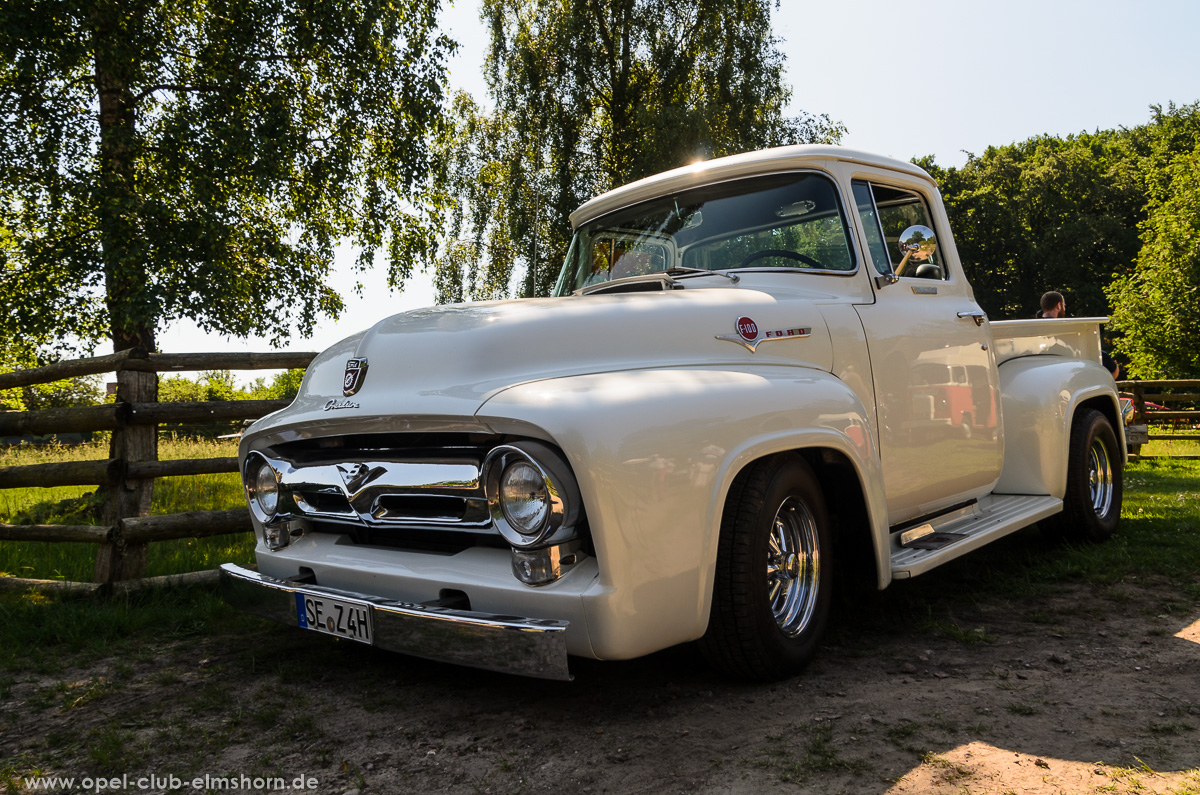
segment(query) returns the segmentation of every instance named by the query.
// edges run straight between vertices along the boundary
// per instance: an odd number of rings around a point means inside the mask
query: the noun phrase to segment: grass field
[[[90,544],[0,542],[0,573],[18,577],[89,582],[93,577],[95,546]],[[96,490],[88,486],[0,489],[0,524],[92,524],[96,521],[86,514],[87,496]],[[209,569],[225,561],[251,562],[254,538],[246,534],[197,539],[187,539],[149,544],[146,575],[151,576]],[[152,513],[159,515],[201,510],[220,510],[244,507],[244,495],[236,474],[228,474],[162,478],[155,483]],[[68,447],[51,446],[11,448],[0,453],[0,466],[10,466],[108,458],[107,441]],[[236,440],[187,439],[160,440],[159,459],[163,460],[236,456]],[[73,499],[81,510],[72,510],[68,501]]]
[[[1195,456],[1200,455],[1200,430],[1195,429],[1155,428],[1150,433],[1161,433],[1167,435],[1180,435],[1190,437],[1186,439],[1156,440],[1144,445],[1140,451],[1140,455],[1153,457],[1160,456]]]

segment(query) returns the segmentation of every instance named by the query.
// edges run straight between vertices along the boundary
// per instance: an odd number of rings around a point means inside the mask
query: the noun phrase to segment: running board
[[[1007,495],[992,495],[982,499],[976,504],[947,515],[941,516],[920,527],[892,533],[891,572],[894,580],[914,577],[1062,510],[1062,500],[1047,496]]]

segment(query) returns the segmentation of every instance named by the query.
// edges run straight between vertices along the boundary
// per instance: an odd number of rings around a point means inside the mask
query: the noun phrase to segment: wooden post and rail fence
[[[1149,380],[1145,381],[1118,381],[1117,385],[1120,392],[1132,399],[1134,415],[1127,432],[1131,443],[1138,447],[1148,441],[1176,441],[1185,440],[1200,441],[1200,436],[1194,433],[1180,433],[1178,426],[1182,424],[1193,428],[1200,423],[1200,410],[1183,410],[1170,408],[1170,404],[1200,405],[1200,380]],[[1200,460],[1200,455],[1190,454],[1173,454],[1156,457]],[[1137,455],[1136,459],[1156,458]]]
[[[164,354],[132,349],[110,355],[63,362],[39,368],[0,374],[0,390],[116,371],[118,375],[117,402],[100,406],[0,413],[0,436],[57,434],[98,431],[113,431],[110,459],[0,467],[0,488],[94,485],[108,488],[102,525],[0,525],[0,540],[87,543],[97,544],[94,584],[41,583],[66,590],[130,590],[144,575],[148,543],[252,531],[248,508],[149,516],[149,483],[160,477],[238,472],[236,457],[157,461],[157,439],[159,423],[227,421],[257,418],[288,405],[288,400],[256,400],[159,403],[139,397],[155,398],[158,372],[305,368],[316,353],[220,353]],[[1200,380],[1122,381],[1117,385],[1124,394],[1132,396],[1135,425],[1200,422],[1200,411],[1157,408],[1152,404],[1200,403]],[[1193,434],[1147,432],[1147,441],[1200,438]],[[34,582],[0,577],[0,584],[26,587]],[[189,574],[157,579],[187,581]],[[1172,457],[1200,459],[1200,455],[1181,455]]]
[[[100,525],[0,525],[0,541],[30,541],[90,543],[97,545],[94,584],[61,583],[62,590],[132,590],[130,581],[140,581],[145,572],[147,544],[154,542],[252,531],[248,508],[149,516],[153,480],[162,477],[238,472],[237,457],[157,461],[158,424],[163,423],[230,421],[256,418],[289,405],[289,400],[248,400],[157,403],[157,380],[159,372],[306,368],[317,353],[216,353],[164,354],[132,349],[105,356],[66,361],[38,368],[0,374],[0,389],[18,388],[81,376],[117,372],[118,382],[116,402],[98,406],[0,413],[0,437],[109,431],[113,433],[109,459],[0,467],[0,488],[94,485],[107,488]],[[33,582],[0,577],[0,585],[25,587]]]

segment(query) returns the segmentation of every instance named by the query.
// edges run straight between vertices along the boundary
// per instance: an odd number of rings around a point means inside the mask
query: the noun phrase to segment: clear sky
[[[792,112],[825,113],[849,127],[843,145],[902,158],[930,155],[942,166],[962,166],[967,154],[1042,134],[1063,135],[1144,124],[1150,119],[1149,105],[1188,104],[1200,98],[1200,0],[1008,0],[984,3],[973,0],[843,0],[820,2],[781,0],[774,25],[787,59],[787,76],[793,91]],[[360,277],[349,274],[350,252],[342,252],[334,282],[347,299],[347,310],[338,322],[324,321],[311,339],[293,338],[286,350],[319,350],[396,312],[433,303],[432,277],[418,275],[401,294],[389,293],[381,271]],[[475,0],[458,0],[443,13],[444,28],[462,45],[450,68],[452,84],[484,100],[486,92],[481,72],[487,42]],[[236,340],[202,333],[188,322],[179,322],[158,335],[161,351],[270,350],[265,339]],[[365,284],[362,298],[350,290],[357,280]]]

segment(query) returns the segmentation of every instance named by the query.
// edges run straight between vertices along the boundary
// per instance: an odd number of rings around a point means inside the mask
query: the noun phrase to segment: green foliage
[[[105,397],[99,376],[85,376],[0,391],[0,409],[19,410],[30,410],[97,405],[104,402]],[[12,340],[0,340],[0,373],[32,368],[49,364],[52,360],[39,357],[36,347],[31,343]]]
[[[96,491],[89,491],[80,496],[61,499],[43,500],[13,514],[6,523],[19,524],[93,525],[98,523],[103,504],[103,500]]]
[[[1129,372],[1136,377],[1177,379],[1200,378],[1200,261],[1200,136],[1194,128],[1190,136],[1182,135],[1170,124],[1163,124],[1163,137],[1194,144],[1191,150],[1171,156],[1165,166],[1151,170],[1149,216],[1142,225],[1144,244],[1139,255],[1136,270],[1116,278],[1108,291],[1114,306],[1113,327],[1123,335],[1120,346],[1129,359]],[[1156,148],[1156,159],[1170,149],[1161,145]],[[1200,114],[1194,104],[1192,114],[1200,128]]]
[[[23,389],[25,408],[31,410],[99,405],[104,402],[105,394],[102,388],[99,376],[86,376],[57,381],[46,384],[34,385]]]
[[[981,157],[971,156],[962,168],[941,169],[929,159],[917,160],[940,184],[961,260],[981,306],[995,319],[1033,318],[1041,295],[1048,290],[1063,292],[1072,316],[1104,316],[1110,312],[1103,290],[1115,273],[1128,271],[1138,251],[1137,223],[1144,217],[1144,193],[1128,156],[1124,135],[1110,131],[1059,138],[1043,136],[1000,147],[989,147]]]
[[[1128,361],[1130,374],[1145,378],[1183,378],[1200,376],[1200,360],[1194,341],[1200,337],[1200,227],[1198,207],[1200,200],[1200,102],[1185,106],[1151,107],[1152,121],[1139,127],[1056,138],[1049,135],[986,150],[982,156],[971,155],[963,168],[940,169],[930,157],[915,160],[939,182],[963,265],[981,305],[995,319],[1033,317],[1041,293],[1054,289],[1065,294],[1071,316],[1112,316],[1113,350]]]
[[[35,352],[32,346],[17,344],[0,336],[0,372],[9,372],[37,367]],[[0,390],[0,409],[15,410],[25,410],[23,389],[18,388]]]
[[[158,402],[196,402],[205,400],[206,385],[198,379],[192,379],[182,376],[160,376],[158,386]]]
[[[244,399],[249,396],[236,386],[231,372],[227,370],[220,371],[204,371],[194,379],[178,376],[159,377],[158,398],[159,402],[179,402],[222,401]]]
[[[293,400],[298,393],[305,373],[305,369],[289,369],[276,374],[268,384],[264,378],[258,378],[248,387],[243,390],[248,399],[280,399]]]
[[[596,193],[691,161],[780,144],[839,140],[845,129],[824,116],[783,117],[790,93],[783,83],[783,58],[770,31],[770,0],[484,0],[482,15],[492,34],[486,73],[496,110],[486,114],[469,96],[454,100],[455,132],[442,143],[447,149],[447,198],[453,205],[448,243],[437,265],[438,301],[505,296],[513,271],[523,271],[522,295],[545,295],[552,288],[569,241],[569,213]]]
[[[231,372],[227,370],[201,372],[195,379],[179,376],[159,377],[158,400],[162,402],[185,402],[275,399],[294,399],[297,393],[305,371],[301,369],[291,369],[275,374],[269,383],[263,378],[259,378],[246,387],[238,387]]]
[[[0,6],[0,305],[0,338],[77,336],[87,345],[109,335],[117,348],[138,343],[152,348],[155,328],[179,317],[193,318],[204,330],[283,339],[295,331],[310,332],[319,314],[337,316],[342,298],[325,284],[337,242],[349,238],[361,249],[360,267],[369,267],[382,247],[399,275],[432,258],[432,230],[438,209],[423,192],[432,169],[429,137],[441,129],[445,60],[455,45],[434,31],[440,0],[305,3],[294,0],[106,0],[90,3],[37,1]]]

